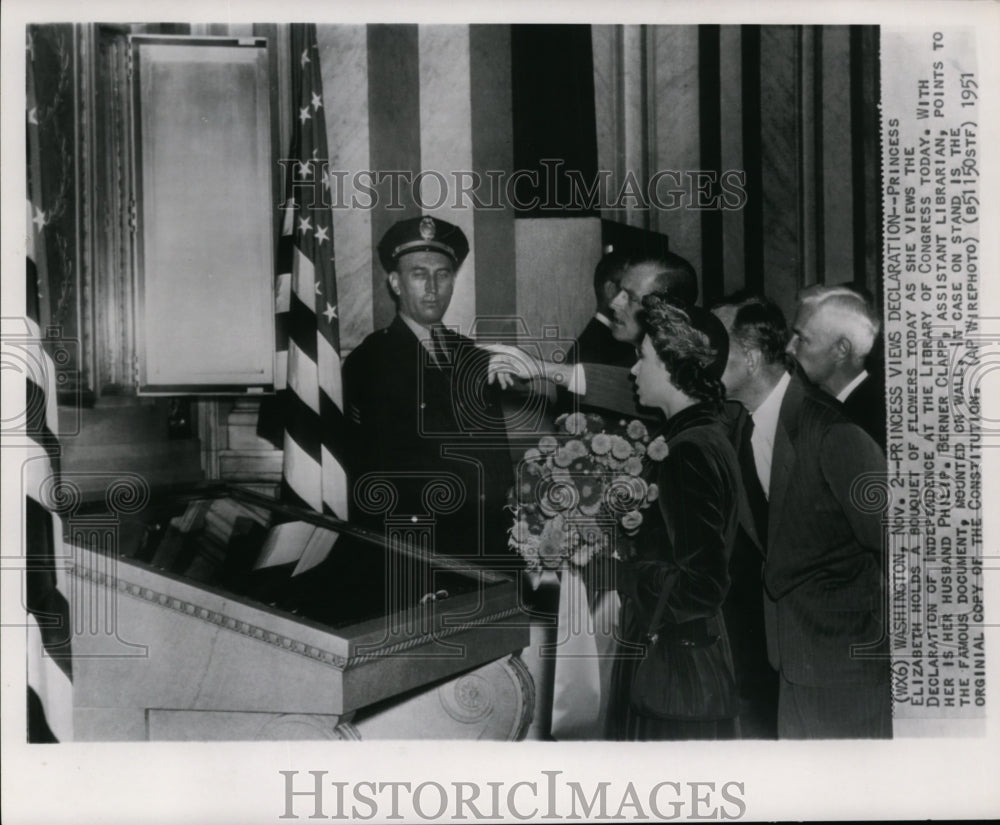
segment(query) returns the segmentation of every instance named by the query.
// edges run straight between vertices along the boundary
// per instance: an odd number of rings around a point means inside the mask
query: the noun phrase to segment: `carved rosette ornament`
[[[445,711],[456,721],[469,724],[482,720],[494,710],[495,688],[480,675],[473,673],[462,677],[439,691],[438,696]]]

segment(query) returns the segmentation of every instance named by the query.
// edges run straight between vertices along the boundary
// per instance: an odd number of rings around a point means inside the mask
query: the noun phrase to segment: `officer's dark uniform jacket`
[[[436,553],[473,557],[490,556],[512,559],[506,548],[511,515],[503,509],[513,475],[498,387],[486,384],[489,354],[476,348],[471,339],[444,329],[445,352],[439,354],[443,363],[440,367],[399,315],[388,327],[370,334],[346,360],[343,368],[345,404],[352,431],[349,470],[352,520],[379,532],[408,523],[432,524],[430,543]]]

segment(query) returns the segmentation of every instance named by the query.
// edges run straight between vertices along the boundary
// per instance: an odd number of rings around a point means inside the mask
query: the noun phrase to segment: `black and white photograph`
[[[995,654],[1000,546],[988,502],[996,499],[1000,338],[997,161],[1000,7],[986,1],[876,4],[621,3],[619,7],[320,3],[6,4],[3,27],[2,584],[3,822],[559,821],[995,818],[999,813]]]

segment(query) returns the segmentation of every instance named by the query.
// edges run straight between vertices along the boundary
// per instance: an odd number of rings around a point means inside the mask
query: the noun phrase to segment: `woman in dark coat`
[[[669,453],[658,466],[659,501],[646,514],[657,523],[642,526],[635,556],[617,563],[617,585],[622,599],[619,648],[613,671],[608,737],[618,740],[711,739],[738,737],[737,719],[663,719],[639,714],[629,701],[633,678],[651,629],[663,643],[686,645],[713,643],[721,645],[721,666],[729,672],[712,674],[722,679],[732,675],[732,661],[721,608],[729,588],[728,566],[737,528],[741,490],[739,465],[722,412],[723,390],[720,379],[727,359],[728,343],[724,327],[712,314],[696,308],[682,309],[659,294],[644,298],[643,322],[645,331],[638,362],[633,368],[640,404],[661,409],[667,421],[662,432]],[[661,593],[665,593],[665,607],[657,627],[650,627]],[[677,696],[682,706],[698,707],[697,695]],[[681,690],[690,694],[699,689],[694,682]]]

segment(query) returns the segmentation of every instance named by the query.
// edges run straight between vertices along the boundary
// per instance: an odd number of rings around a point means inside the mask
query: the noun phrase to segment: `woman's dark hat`
[[[708,339],[711,346],[715,351],[715,356],[711,363],[707,365],[706,370],[712,376],[720,379],[725,370],[728,359],[729,345],[729,336],[723,323],[712,313],[699,307],[685,305],[680,307],[687,315],[693,328],[703,333]]]

